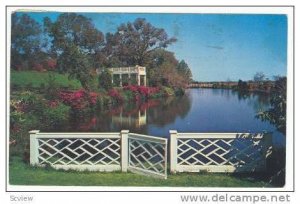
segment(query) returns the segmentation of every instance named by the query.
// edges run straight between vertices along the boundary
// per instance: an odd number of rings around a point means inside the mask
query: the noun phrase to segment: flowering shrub
[[[17,127],[16,124],[24,121],[24,108],[21,100],[11,100],[10,103],[10,120],[11,128],[14,129],[20,129],[15,127]]]
[[[42,64],[38,63],[34,63],[33,65],[33,69],[37,71],[45,71],[44,66]]]
[[[59,105],[59,101],[53,100],[48,102],[48,106],[51,108],[55,108]]]
[[[159,88],[157,87],[138,86],[136,85],[127,85],[129,86],[124,86],[123,89],[125,90],[129,90],[135,93],[139,93],[135,95],[135,100],[137,101],[141,100],[141,97],[146,99],[150,97],[150,96],[159,92]]]
[[[28,131],[34,129],[41,129],[45,130],[52,129],[59,129],[67,123],[69,119],[70,107],[65,105],[57,100],[49,100],[45,99],[43,95],[36,93],[28,91],[21,92],[14,92],[11,97],[10,104],[10,145],[11,149],[10,150],[13,154],[24,155],[29,152],[28,145],[29,144]]]
[[[89,95],[89,100],[92,105],[95,105],[97,102],[97,98],[99,94],[95,92],[90,92]]]
[[[117,89],[111,89],[108,91],[108,95],[114,99],[112,100],[115,100],[117,102],[123,102],[123,98]]]
[[[63,91],[59,93],[60,98],[65,104],[70,106],[74,109],[83,109],[90,105],[95,105],[97,101],[98,94],[94,92],[91,92],[89,93],[82,89],[74,92],[70,91]]]
[[[140,86],[132,85],[127,85],[129,86],[124,86],[123,89],[125,90],[129,90],[133,92],[138,92],[138,87]]]
[[[23,152],[27,143],[28,145],[28,137],[25,137],[28,131],[34,129],[42,129],[46,130],[49,129],[62,127],[64,123],[68,121],[70,107],[67,106],[56,100],[46,100],[42,95],[28,91],[23,92],[15,92],[12,96],[10,103],[10,141],[16,141],[16,145],[12,151],[17,152]]]
[[[54,59],[49,59],[46,61],[46,65],[48,69],[49,70],[55,70],[57,65],[57,61]]]

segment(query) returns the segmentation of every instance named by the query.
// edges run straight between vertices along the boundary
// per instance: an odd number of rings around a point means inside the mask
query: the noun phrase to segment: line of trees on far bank
[[[190,83],[189,87],[194,88],[211,88],[232,89],[244,92],[261,92],[270,93],[273,86],[278,79],[284,77],[282,76],[274,76],[272,80],[266,77],[264,73],[262,72],[258,72],[256,73],[255,73],[252,80],[249,80],[245,81],[240,79],[237,81],[233,81],[229,80],[225,81],[207,82],[195,82]]]
[[[240,91],[253,91],[270,93],[272,88],[274,87],[275,83],[278,79],[282,78],[282,76],[275,76],[274,75],[273,80],[271,80],[265,76],[266,75],[262,72],[256,72],[252,80],[247,81],[239,80],[236,87],[233,87],[236,89]]]
[[[14,13],[12,16],[11,39],[11,68],[14,70],[33,70],[44,71],[51,70],[68,74],[70,78],[74,78],[79,80],[83,88],[87,90],[91,88],[89,83],[94,75],[97,68],[103,68],[125,66],[133,66],[138,65],[147,67],[147,72],[148,82],[150,86],[159,86],[159,85],[185,88],[192,78],[192,73],[187,63],[183,60],[178,60],[172,52],[165,49],[178,40],[173,37],[169,37],[164,29],[155,27],[144,19],[138,18],[133,22],[123,23],[117,27],[116,32],[105,34],[96,28],[92,20],[82,15],[74,13],[63,13],[59,15],[57,19],[53,21],[48,17],[44,18],[42,25],[25,13]]]

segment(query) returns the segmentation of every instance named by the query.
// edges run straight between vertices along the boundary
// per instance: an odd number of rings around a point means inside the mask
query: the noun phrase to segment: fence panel
[[[217,172],[244,172],[265,171],[266,167],[266,157],[270,154],[271,148],[271,135],[267,134],[232,133],[177,133],[177,131],[170,131],[171,137],[171,151],[170,160],[171,172],[196,172],[200,171]]]
[[[121,138],[120,133],[40,133],[37,131],[30,131],[30,146],[31,152],[30,159],[30,163],[34,165],[50,165],[52,168],[69,170],[68,169],[98,171],[112,171],[121,169]]]
[[[167,179],[167,138],[162,138],[151,136],[129,133],[128,138],[128,144],[129,148],[128,157],[128,170],[138,173],[155,177]]]

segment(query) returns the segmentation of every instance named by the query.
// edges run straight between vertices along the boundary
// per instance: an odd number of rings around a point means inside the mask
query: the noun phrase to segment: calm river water
[[[172,97],[161,100],[152,100],[142,104],[129,104],[116,107],[106,110],[98,111],[91,115],[80,117],[73,116],[68,127],[63,131],[97,131],[101,132],[108,131],[119,131],[122,129],[128,129],[132,132],[152,135],[156,136],[169,137],[169,130],[176,130],[179,132],[259,132],[266,131],[273,132],[273,144],[276,146],[285,146],[285,138],[282,134],[278,132],[274,126],[267,122],[263,122],[255,117],[256,113],[261,109],[267,109],[269,106],[269,97],[264,94],[257,94],[243,95],[233,90],[219,89],[198,89],[188,89],[183,97]]]

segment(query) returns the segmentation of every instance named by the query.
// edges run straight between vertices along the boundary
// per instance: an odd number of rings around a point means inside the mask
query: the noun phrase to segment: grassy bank
[[[11,86],[15,87],[19,87],[21,88],[30,86],[34,88],[38,88],[46,84],[49,80],[49,72],[28,71],[13,71],[12,70],[10,80],[11,78]],[[60,87],[69,87],[72,89],[80,89],[81,85],[79,81],[74,79],[68,79],[68,75],[56,73],[57,72],[51,72],[55,79],[55,83]]]
[[[169,175],[167,180],[157,179],[131,173],[111,172],[112,173],[104,172],[87,172],[65,171],[55,170],[50,168],[46,169],[44,168],[32,167],[25,163],[18,157],[12,157],[10,162],[9,183],[12,185],[48,185],[50,186],[54,185],[65,186],[148,186],[191,187],[271,187],[266,183],[255,179],[246,175],[219,174],[199,173],[182,173],[174,175]]]

